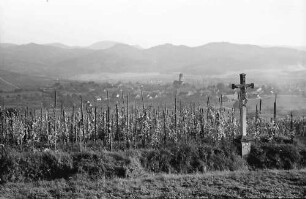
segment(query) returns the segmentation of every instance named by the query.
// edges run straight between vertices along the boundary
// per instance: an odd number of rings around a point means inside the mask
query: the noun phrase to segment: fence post
[[[97,106],[95,106],[94,109],[94,141],[96,144],[97,136]]]

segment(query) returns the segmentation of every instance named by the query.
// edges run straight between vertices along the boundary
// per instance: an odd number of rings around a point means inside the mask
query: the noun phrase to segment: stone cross
[[[241,139],[242,145],[242,156],[247,155],[249,154],[250,150],[250,143],[245,140],[246,132],[246,102],[247,104],[246,92],[247,88],[254,88],[254,83],[246,84],[246,77],[245,79],[246,74],[242,73],[241,75],[240,73],[240,84],[232,84],[232,89],[239,88],[240,90],[239,106],[240,108],[240,130],[242,137],[242,141]]]

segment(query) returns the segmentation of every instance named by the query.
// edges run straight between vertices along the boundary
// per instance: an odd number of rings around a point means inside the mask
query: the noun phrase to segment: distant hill
[[[285,70],[298,67],[306,70],[306,51],[282,47],[262,47],[254,45],[245,45],[228,43],[224,42],[212,43],[196,47],[180,46],[169,44],[160,45],[147,49],[143,49],[133,46],[115,42],[106,41],[93,44],[89,47],[77,48],[68,48],[64,45],[60,44],[46,45],[31,44],[6,47],[2,47],[0,51],[0,69],[23,74],[58,77],[64,77],[68,78],[72,76],[84,74],[111,73],[115,73],[132,72],[136,73],[149,72],[182,72],[187,74],[202,75],[215,75],[224,74],[230,72],[238,72],[248,70],[258,70],[263,71],[268,69],[273,70]]]
[[[87,48],[95,50],[101,50],[110,48],[116,45],[117,44],[119,44],[119,42],[109,41],[102,41],[94,43],[87,47]]]
[[[44,45],[48,46],[59,47],[57,48],[71,49],[75,47],[70,46],[60,43],[47,43],[49,44],[44,44]]]
[[[0,43],[0,47],[3,48],[11,47],[12,46],[16,46],[16,44],[8,43]]]
[[[69,59],[79,57],[83,55],[88,54],[93,51],[86,49],[68,49],[51,46],[45,45],[40,45],[31,43],[24,45],[18,45],[7,48],[2,48],[0,51],[0,69],[18,73],[33,75],[42,75],[49,76],[51,71],[55,72],[52,66],[59,62]]]
[[[56,80],[55,79],[47,77],[36,76],[32,75],[27,75],[8,71],[0,69],[0,90],[3,91],[12,91],[16,89],[25,88],[37,88],[42,87],[54,82]]]

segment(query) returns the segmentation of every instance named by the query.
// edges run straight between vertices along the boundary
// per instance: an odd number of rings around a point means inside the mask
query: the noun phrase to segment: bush
[[[148,170],[154,172],[165,172],[167,173],[172,172],[173,169],[171,163],[170,163],[173,157],[173,155],[169,150],[165,149],[161,149],[159,150],[144,150],[142,154],[141,161],[142,166]]]
[[[42,153],[40,171],[41,169],[43,178],[51,179],[58,178],[66,178],[76,172],[74,170],[73,160],[71,156],[68,153],[60,152],[47,151]]]
[[[260,168],[281,169],[292,169],[297,167],[300,161],[301,157],[301,156],[296,146],[290,144],[264,143],[262,144],[252,145],[251,150],[251,152],[247,160],[250,166],[254,168]]]
[[[124,154],[119,152],[101,152],[87,151],[79,152],[72,154],[74,166],[78,173],[86,174],[90,177],[95,178],[104,176],[109,178],[116,177],[126,177],[127,175],[128,169],[132,169],[128,165],[132,163],[131,159]]]
[[[0,176],[1,182],[12,181],[34,180],[45,179],[49,180],[50,179],[60,178],[67,177],[73,173],[73,167],[72,160],[69,154],[61,152],[54,152],[50,151],[44,152],[37,152],[33,153],[29,152],[20,153],[11,151],[5,155],[2,155],[0,159]]]
[[[300,167],[305,168],[306,166],[306,148],[303,148],[300,152],[301,157],[300,161],[299,165],[300,163]]]
[[[105,169],[103,164],[96,153],[87,151],[85,152],[79,152],[72,154],[73,163],[74,167],[77,171],[77,173],[85,173],[89,175],[92,175],[101,176],[105,174]]]
[[[236,151],[236,147],[230,143],[226,145],[220,146],[203,145],[203,146],[190,143],[182,143],[174,147],[170,147],[163,149],[158,149],[147,151],[143,151],[141,162],[144,168],[152,172],[165,172],[184,173],[205,172],[208,170],[212,171],[217,170],[238,170],[246,168],[246,162],[238,155]]]
[[[250,166],[254,169],[258,168],[285,169],[289,169],[306,166],[306,148],[301,146],[296,146],[292,144],[276,143],[262,143],[253,144],[247,162],[238,155],[238,145],[233,142],[227,142],[223,140],[218,145],[206,144],[199,145],[195,143],[180,143],[176,145],[170,145],[165,148],[153,149],[131,150],[118,152],[98,151],[83,150],[82,152],[74,152],[68,153],[59,151],[55,152],[51,150],[43,152],[17,152],[12,150],[0,154],[0,183],[11,181],[48,180],[59,178],[66,178],[76,174],[80,174],[87,177],[94,178],[106,177],[110,178],[115,177],[137,177],[142,175],[147,171],[157,173],[161,172],[168,173],[188,173],[229,170],[233,171],[238,170],[245,170]]]
[[[13,178],[14,169],[16,166],[15,158],[9,153],[4,153],[0,155],[0,183],[4,183],[8,181]]]

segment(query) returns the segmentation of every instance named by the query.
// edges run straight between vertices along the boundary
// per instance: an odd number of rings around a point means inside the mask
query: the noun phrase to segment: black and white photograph
[[[54,199],[189,198],[306,198],[306,0],[0,0],[0,199]]]

